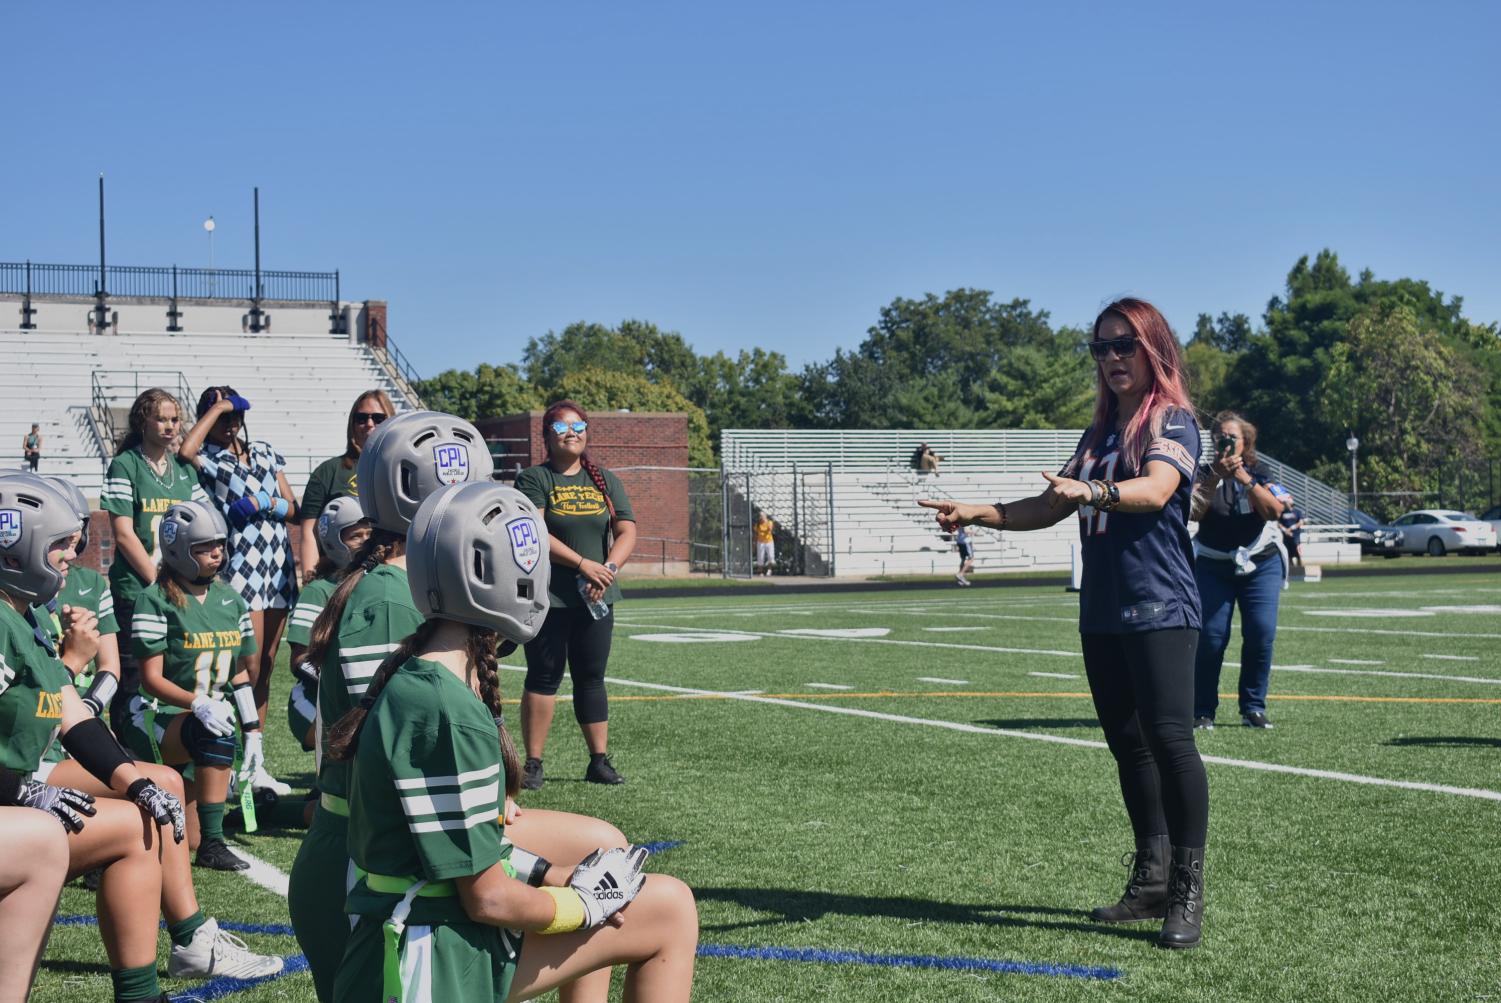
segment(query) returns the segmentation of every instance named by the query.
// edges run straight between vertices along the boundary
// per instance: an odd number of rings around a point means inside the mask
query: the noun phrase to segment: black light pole
[[[260,254],[259,223],[259,199],[257,185],[254,189],[254,220],[255,268],[254,285],[250,315],[249,331],[258,333],[264,330],[263,320],[264,314],[260,307],[262,290]]]
[[[98,333],[103,334],[108,322],[106,303],[107,297],[106,278],[105,242],[104,174],[99,175],[99,253],[100,257],[99,274],[96,290],[96,305],[94,311],[95,328]]]

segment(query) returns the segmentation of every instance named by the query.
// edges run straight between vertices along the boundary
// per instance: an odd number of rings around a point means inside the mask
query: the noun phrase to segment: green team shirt
[[[35,771],[61,723],[62,713],[61,687],[72,683],[69,674],[61,662],[42,642],[26,618],[5,602],[0,602],[0,765],[16,771]]]
[[[517,477],[515,487],[543,512],[548,533],[574,550],[584,558],[603,564],[607,558],[611,520],[606,500],[587,473],[582,469],[575,475],[558,474],[548,463],[524,469]],[[555,562],[552,567],[549,592],[552,606],[582,607],[586,603],[578,590],[576,569]],[[628,497],[620,480],[609,470],[600,468],[618,519],[635,522]],[[605,603],[614,604],[622,598],[618,583],[612,583],[602,596]]]
[[[297,603],[289,619],[286,634],[287,643],[305,647],[309,645],[311,629],[338,584],[332,578],[317,578],[303,587],[299,593]]]
[[[227,689],[239,656],[253,655],[258,651],[247,605],[236,590],[216,578],[200,601],[187,594],[185,607],[174,606],[164,595],[159,584],[151,584],[139,595],[132,623],[132,648],[137,659],[164,653],[163,678],[197,696],[217,694]],[[159,714],[184,713],[184,708],[162,705]]]
[[[488,709],[474,693],[442,665],[414,657],[406,661],[385,686],[369,712],[352,766],[348,844],[353,862],[365,872],[438,881],[479,874],[510,855],[500,822],[505,780],[496,726]],[[413,902],[410,924],[469,921],[457,896],[417,898]],[[346,911],[358,915],[388,915],[401,895],[372,893],[361,879],[347,897]]]
[[[116,456],[108,467],[101,496],[101,508],[112,516],[129,517],[137,539],[155,563],[161,562],[157,550],[157,531],[161,518],[173,503],[187,500],[210,501],[199,484],[196,469],[168,453],[166,475],[158,477],[137,447]],[[147,584],[118,551],[108,571],[115,600],[131,605]]]
[[[63,586],[56,598],[55,611],[45,606],[32,607],[38,622],[50,631],[54,645],[61,646],[63,631],[60,612],[63,606],[86,609],[96,615],[99,635],[114,635],[120,631],[114,612],[113,596],[107,579],[96,571],[80,565],[72,565]],[[87,667],[71,680],[80,693],[91,683],[97,663],[92,660]]]
[[[331,645],[319,674],[318,708],[322,722],[322,747],[327,748],[328,730],[361,700],[381,663],[424,621],[412,602],[405,569],[390,565],[381,565],[364,576],[353,591],[340,619],[336,643]],[[323,756],[317,781],[319,790],[342,798],[349,795],[349,763]]]
[[[316,520],[327,503],[335,498],[343,496],[358,496],[355,478],[357,467],[345,467],[342,455],[324,461],[310,474],[298,511],[298,521]]]

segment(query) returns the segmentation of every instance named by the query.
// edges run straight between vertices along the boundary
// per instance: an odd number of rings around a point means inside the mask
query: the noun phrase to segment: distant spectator
[[[37,472],[41,453],[42,438],[39,432],[39,423],[33,423],[30,432],[23,437],[23,457],[24,461],[32,472]]]
[[[1305,522],[1304,514],[1296,507],[1292,493],[1281,485],[1273,484],[1270,488],[1282,507],[1278,519],[1291,565],[1301,568],[1303,564],[1301,553],[1301,535]]]
[[[1193,516],[1200,523],[1195,543],[1195,576],[1201,601],[1203,621],[1195,668],[1194,728],[1213,729],[1223,658],[1230,642],[1234,609],[1240,608],[1242,640],[1239,679],[1239,704],[1244,726],[1271,729],[1266,707],[1279,603],[1285,572],[1278,520],[1281,509],[1257,455],[1255,426],[1233,411],[1223,411],[1215,418],[1215,461],[1203,471],[1194,499]]]
[[[937,476],[940,462],[945,458],[932,450],[926,443],[921,443],[914,452],[911,461],[913,468],[921,473],[932,473]]]
[[[955,540],[960,560],[960,568],[955,577],[958,584],[967,587],[973,584],[968,580],[967,575],[972,572],[974,566],[972,541],[967,526],[961,525],[956,529]]]
[[[297,599],[296,568],[285,523],[296,514],[296,501],[284,475],[285,458],[268,443],[247,438],[244,415],[252,406],[230,386],[206,388],[196,407],[197,422],[184,437],[178,456],[197,468],[201,485],[229,524],[228,542],[229,554],[222,574],[246,603],[259,648],[249,672],[262,729],[265,725],[270,683],[286,621]],[[275,779],[263,765],[250,780],[254,789],[273,789],[279,797],[289,795],[291,787]]]
[[[755,546],[754,572],[770,577],[775,560],[774,531],[777,524],[762,510],[753,525],[753,538]]]
[[[351,408],[346,428],[346,449],[342,454],[323,461],[310,475],[298,508],[300,548],[299,552],[302,569],[301,584],[307,584],[316,577],[319,553],[315,530],[318,517],[329,501],[342,496],[358,496],[355,474],[356,464],[368,436],[387,418],[395,415],[395,407],[385,391],[374,389],[361,394]]]

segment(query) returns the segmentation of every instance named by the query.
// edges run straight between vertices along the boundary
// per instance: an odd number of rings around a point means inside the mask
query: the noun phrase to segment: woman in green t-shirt
[[[636,536],[635,518],[621,480],[588,458],[587,414],[570,399],[550,404],[541,421],[549,461],[521,471],[515,486],[543,512],[551,541],[551,608],[541,632],[526,647],[527,673],[522,700],[522,723],[526,757],[522,787],[537,790],[544,782],[542,758],[565,662],[573,684],[573,707],[591,756],[585,779],[593,783],[618,784],[625,782],[608,758],[608,708],[604,680],[613,632],[613,609],[621,594],[615,576],[633,552]]]

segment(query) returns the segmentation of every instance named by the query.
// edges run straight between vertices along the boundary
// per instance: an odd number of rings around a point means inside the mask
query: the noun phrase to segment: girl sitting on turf
[[[156,582],[142,592],[136,606],[133,641],[141,667],[142,693],[133,704],[128,740],[138,754],[171,766],[193,765],[191,777],[184,771],[187,803],[196,809],[197,826],[189,826],[189,846],[196,845],[198,865],[220,870],[243,870],[249,866],[224,845],[223,820],[232,766],[236,757],[236,730],[244,734],[244,774],[249,777],[262,758],[262,740],[246,661],[257,653],[246,602],[217,576],[224,559],[226,531],[215,511],[203,503],[189,501],[171,506],[159,526],[159,550],[164,560]]]
[[[675,878],[640,874],[647,852],[638,848],[597,849],[574,869],[565,885],[546,884],[535,857],[508,843],[502,793],[518,791],[522,767],[502,718],[496,659],[534,636],[546,616],[549,565],[546,533],[536,507],[512,487],[469,482],[429,496],[413,518],[406,549],[411,597],[426,621],[378,667],[359,703],[330,731],[329,756],[351,764],[349,847],[362,876],[349,895],[347,910],[357,917],[335,985],[335,1001],[529,999],[614,964],[627,964],[625,999],[670,1003],[690,999],[698,919],[691,891]]]

